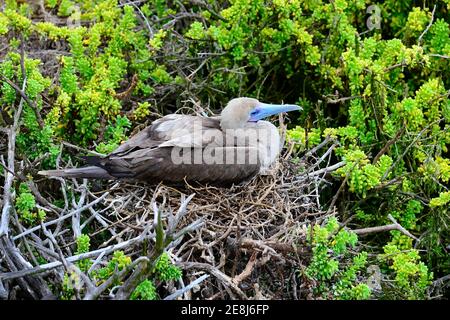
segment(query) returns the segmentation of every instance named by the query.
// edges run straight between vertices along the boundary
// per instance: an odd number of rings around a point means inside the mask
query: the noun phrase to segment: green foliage
[[[142,102],[144,103],[138,103],[138,105],[136,109],[134,110],[133,115],[134,119],[137,120],[142,120],[146,118],[150,113],[149,107],[150,109],[150,103],[146,102]]]
[[[130,297],[131,300],[155,300],[157,299],[157,295],[155,286],[154,286],[153,282],[147,279],[140,283],[133,292]]]
[[[49,2],[48,6],[52,8],[57,7],[59,16],[65,17],[75,14],[77,10],[81,10],[81,16],[85,19],[90,19],[96,22],[87,26],[58,26],[49,22],[32,22],[15,11],[15,7],[0,14],[0,33],[5,34],[13,29],[25,30],[55,42],[64,41],[70,48],[70,55],[60,57],[60,71],[56,82],[49,88],[51,81],[47,78],[43,78],[38,68],[39,60],[26,59],[28,80],[27,92],[32,100],[37,99],[38,107],[42,108],[41,94],[50,88],[49,95],[55,102],[44,118],[46,125],[44,129],[38,127],[32,111],[29,107],[25,108],[24,113],[26,132],[18,140],[25,154],[32,159],[47,152],[55,153],[54,140],[61,138],[77,144],[87,145],[93,142],[105,132],[109,132],[99,144],[98,148],[104,152],[109,152],[126,137],[124,129],[130,126],[120,114],[122,106],[116,93],[127,89],[127,75],[137,75],[138,83],[129,95],[138,95],[143,98],[153,93],[153,85],[170,83],[173,79],[164,66],[156,63],[151,58],[154,53],[145,47],[149,42],[146,30],[136,31],[137,19],[132,6],[126,5],[119,8],[114,0],[78,2],[65,0],[58,2]],[[21,83],[19,57],[16,53],[10,53],[10,60],[6,59],[0,64],[1,72],[16,83]],[[17,98],[14,90],[4,83],[0,95],[3,103],[9,104]],[[158,49],[163,43],[166,31],[161,30],[151,39],[153,48]],[[144,106],[137,118],[141,118],[147,114]],[[19,74],[18,79],[11,79],[14,74]],[[48,166],[55,165],[50,160]]]
[[[15,207],[17,211],[19,218],[29,225],[39,224],[39,221],[45,220],[46,216],[45,211],[36,208],[36,203],[34,195],[31,192],[29,188],[25,183],[21,183],[19,187],[19,191],[18,196],[16,199]]]
[[[69,16],[72,12],[74,4],[75,3],[69,0],[61,0],[58,11],[58,15],[63,16]]]
[[[125,133],[127,128],[131,127],[131,122],[125,117],[117,116],[114,126],[110,124],[106,127],[104,137],[105,142],[100,143],[96,148],[98,152],[106,154],[111,152],[118,147],[121,142],[125,140],[126,136]]]
[[[306,276],[311,279],[317,281],[318,285],[314,288],[317,293],[327,298],[340,299],[369,299],[371,292],[370,288],[365,283],[358,283],[358,275],[365,265],[367,260],[367,252],[361,252],[348,261],[350,255],[348,249],[355,246],[358,240],[356,234],[340,228],[336,218],[330,218],[324,227],[316,225],[308,230],[308,240],[312,247],[312,258],[305,272]]]
[[[439,197],[431,199],[430,204],[431,207],[436,207],[443,206],[447,205],[450,201],[450,192],[443,192],[439,194]]]
[[[339,174],[343,177],[349,176],[348,183],[350,191],[360,194],[365,198],[368,191],[379,185],[382,181],[383,175],[387,173],[393,161],[390,157],[385,155],[381,156],[375,165],[371,164],[367,158],[366,154],[362,151],[357,149],[350,151],[344,151],[345,153],[343,159],[347,165],[336,170],[336,174]]]
[[[90,248],[90,239],[88,235],[82,234],[77,239],[77,249],[75,253],[76,255],[88,252]],[[84,259],[77,262],[77,266],[79,267],[81,271],[86,272],[88,271],[92,264],[92,262],[88,259]]]
[[[112,276],[115,272],[124,270],[124,269],[131,264],[131,258],[127,256],[121,251],[115,251],[111,259],[105,267],[93,271],[93,275],[100,283],[106,280]],[[117,281],[115,284],[118,285]]]
[[[54,133],[54,125],[58,115],[50,112],[44,122],[43,127],[40,126],[37,120],[35,111],[26,102],[22,112],[23,128],[16,138],[19,152],[26,154],[32,160],[48,152],[49,156],[44,162],[44,166],[54,165],[59,149],[54,143],[53,139]],[[49,88],[51,81],[42,75],[39,69],[41,61],[36,59],[30,59],[26,58],[24,63],[27,79],[26,94],[35,104],[39,111],[42,108],[43,102],[40,96],[43,92]],[[20,65],[20,55],[11,51],[6,57],[5,61],[0,64],[0,74],[12,81],[16,83],[23,83],[23,77]],[[14,89],[6,82],[2,82],[0,89],[0,103],[4,105],[10,105],[20,98]]]
[[[165,251],[157,260],[155,263],[154,268],[154,272],[157,278],[162,281],[167,281],[180,279],[182,275],[182,271],[176,266],[171,263],[168,255]]]
[[[397,299],[423,299],[426,295],[426,289],[431,283],[433,276],[428,270],[424,263],[420,261],[420,257],[417,250],[413,249],[406,251],[401,251],[396,245],[389,244],[384,247],[384,254],[380,256],[380,259],[389,263],[389,268],[395,272],[395,280],[396,284],[395,289],[396,293],[395,294]]]
[[[62,300],[70,300],[74,297],[75,293],[75,289],[73,285],[75,279],[77,279],[77,275],[73,272],[69,274],[65,273],[63,278],[62,289],[61,293],[59,297]]]

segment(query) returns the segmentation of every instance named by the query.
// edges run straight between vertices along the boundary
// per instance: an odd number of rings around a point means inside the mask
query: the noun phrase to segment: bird
[[[282,112],[299,111],[303,108],[293,104],[273,104],[263,103],[254,98],[240,97],[230,100],[220,114],[213,117],[176,114],[170,114],[156,120],[126,141],[106,156],[82,156],[88,166],[70,169],[38,171],[38,174],[45,176],[114,180],[119,179],[141,181],[156,184],[162,182],[176,184],[188,182],[219,184],[231,184],[246,181],[254,176],[268,171],[276,161],[281,149],[281,141],[277,126],[263,119]]]

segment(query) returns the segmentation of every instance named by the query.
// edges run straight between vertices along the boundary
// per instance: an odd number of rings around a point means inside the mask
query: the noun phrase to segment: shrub
[[[305,272],[306,276],[315,281],[314,291],[326,298],[341,299],[369,299],[371,291],[367,284],[360,282],[358,275],[366,264],[367,256],[367,252],[361,252],[350,259],[350,255],[348,249],[355,246],[358,240],[356,234],[340,228],[336,218],[330,218],[324,226],[316,225],[307,231],[308,239],[312,248],[312,258]]]
[[[15,206],[18,213],[20,219],[21,219],[26,223],[30,225],[38,224],[40,220],[44,220],[46,216],[45,211],[36,208],[36,203],[35,198],[26,184],[22,183],[19,188],[19,194],[16,200]]]
[[[1,52],[0,75],[19,85],[23,84],[20,49],[21,37],[26,45],[24,65],[27,78],[26,93],[34,105],[24,103],[20,129],[17,136],[17,156],[25,160],[44,159],[39,164],[43,169],[54,168],[62,139],[106,154],[126,140],[132,129],[157,113],[171,113],[183,106],[182,100],[208,101],[212,109],[219,110],[228,99],[237,96],[251,96],[269,102],[295,102],[305,107],[301,116],[288,122],[287,139],[294,144],[295,153],[303,153],[327,137],[336,145],[329,161],[344,163],[333,175],[333,184],[321,194],[323,207],[336,202],[339,215],[345,218],[355,214],[354,227],[367,227],[389,223],[388,214],[421,239],[416,244],[396,231],[365,239],[378,255],[387,245],[411,252],[415,248],[420,256],[401,257],[418,266],[422,262],[435,277],[442,277],[450,272],[448,215],[450,167],[449,149],[450,139],[450,27],[448,21],[450,6],[447,0],[429,3],[406,0],[369,1],[241,0],[184,3],[156,1],[139,4],[139,11],[132,5],[119,6],[116,0],[83,1],[71,0],[45,2],[46,10],[68,21],[67,25],[33,20],[33,7],[21,1],[7,0],[0,16],[0,33],[5,49]],[[317,249],[309,273],[314,279],[343,280],[346,290],[323,289],[325,294],[346,298],[367,296],[367,290],[352,280],[329,251]],[[0,85],[0,126],[11,124],[14,105],[18,105],[21,97],[5,80]],[[20,219],[35,225],[41,212],[36,209],[33,195],[27,190],[18,191],[15,206]],[[34,41],[61,48],[58,53],[50,57],[31,52]],[[425,280],[415,290],[396,282],[405,297],[424,297]],[[163,278],[176,278],[178,273],[166,265],[172,271],[161,272]],[[350,232],[343,243],[346,248],[355,243]],[[388,267],[384,272],[393,277],[400,271]],[[341,250],[322,238],[321,246]],[[351,263],[358,267],[363,259],[363,254]],[[342,184],[337,202],[330,201]],[[331,259],[322,265],[318,262],[330,255]],[[70,154],[64,151],[62,159],[69,159]],[[366,11],[371,4],[374,11]]]

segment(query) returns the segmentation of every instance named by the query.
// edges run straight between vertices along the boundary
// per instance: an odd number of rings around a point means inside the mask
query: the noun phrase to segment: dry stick
[[[353,230],[351,231],[359,235],[364,235],[372,233],[382,232],[394,230],[397,230],[401,232],[407,236],[417,241],[419,239],[413,235],[403,227],[389,214],[388,217],[393,223],[388,225],[373,227],[359,229]]]
[[[238,285],[243,281],[250,276],[257,262],[256,258],[258,254],[259,253],[255,251],[251,256],[246,266],[242,272],[238,275],[237,275],[231,280],[237,285]]]
[[[429,54],[429,56],[434,57],[436,57],[444,59],[450,59],[450,56],[438,54]]]
[[[196,220],[178,232],[174,233],[175,229],[186,212],[186,209],[188,204],[194,196],[193,194],[187,198],[183,197],[182,196],[180,208],[175,216],[175,218],[171,212],[168,218],[169,227],[164,231],[162,224],[162,208],[165,206],[166,198],[163,194],[163,201],[159,208],[155,200],[157,194],[161,193],[161,189],[159,185],[153,196],[152,203],[154,217],[152,226],[153,225],[156,234],[162,233],[162,237],[156,237],[155,243],[156,241],[155,247],[151,256],[152,261],[148,263],[139,266],[119,289],[114,298],[118,300],[127,299],[135,289],[137,285],[150,275],[152,271],[152,265],[156,262],[156,258],[165,250],[179,243],[179,239],[186,233],[191,232],[201,227],[204,223],[202,218]]]
[[[434,281],[433,281],[432,285],[433,287],[440,286],[444,284],[444,282],[449,281],[450,281],[450,274],[447,275],[437,279]],[[450,285],[450,284],[447,284],[447,286]]]
[[[211,276],[207,274],[204,275],[198,278],[192,282],[188,285],[183,288],[178,290],[172,294],[164,298],[163,300],[173,300],[177,298],[193,288],[198,285],[205,280]]]
[[[326,215],[329,215],[334,208],[335,205],[340,194],[343,190],[348,180],[349,174],[349,172],[348,171],[338,190],[334,196],[333,195],[332,201],[326,213]]]
[[[91,211],[91,215],[80,227],[82,231],[93,219],[94,219],[98,221],[102,226],[108,229],[108,231],[113,235],[111,236],[115,236],[118,234],[113,230],[109,229],[109,225],[101,215],[101,214],[96,211],[91,207],[89,209],[90,213]]]
[[[149,38],[153,38],[154,36],[154,32],[150,25],[150,24],[146,16],[145,15],[137,5],[133,3],[131,3],[131,4],[138,12],[140,16],[144,21],[149,32]]]
[[[359,95],[354,95],[356,96],[345,97],[337,99],[330,99],[327,97],[323,97],[327,99],[326,102],[328,104],[336,104],[341,102],[345,102],[345,101],[354,99],[363,97]]]
[[[0,165],[7,171],[12,174],[18,179],[26,183],[35,197],[37,201],[46,207],[49,207],[50,209],[46,208],[45,210],[50,211],[52,211],[56,213],[60,213],[62,210],[61,208],[57,207],[51,203],[41,195],[36,185],[33,181],[28,179],[20,172],[17,173],[10,170],[4,163],[3,156],[1,156],[1,160]]]
[[[331,203],[326,213],[326,215],[329,215],[333,209],[338,198],[340,194],[343,190],[347,182],[351,171],[353,171],[357,164],[356,162],[346,174],[345,178],[341,184],[338,190],[333,198]]]
[[[87,259],[95,257],[101,253],[108,254],[114,251],[123,249],[127,247],[135,244],[140,243],[146,239],[151,239],[155,237],[154,232],[146,236],[147,232],[145,232],[140,235],[136,237],[126,241],[100,249],[99,249],[65,258],[69,262],[75,262],[80,260]],[[0,274],[0,280],[5,280],[19,278],[27,275],[31,275],[40,273],[48,271],[63,265],[60,261],[56,261],[50,263],[44,264],[33,268],[21,270],[16,272],[11,272]]]
[[[8,270],[13,270],[13,272],[18,272],[23,269],[31,267],[31,264],[23,258],[17,248],[8,237],[0,237],[0,250],[3,254],[2,258],[6,263]],[[32,299],[38,299],[45,296],[50,293],[50,291],[43,280],[39,276],[39,278],[22,277],[16,280],[23,291],[27,293]],[[4,292],[7,296],[9,296],[9,292]],[[0,278],[0,283],[4,280]]]
[[[311,172],[318,166],[328,157],[328,162],[327,167],[328,167],[330,159],[330,157],[329,157],[334,149],[338,144],[336,143],[334,144],[328,148],[328,150],[317,160],[315,164],[310,166],[306,172],[307,173]]]
[[[46,227],[55,224],[68,218],[93,206],[100,202],[104,199],[109,195],[109,192],[105,192],[102,196],[84,206],[77,209],[62,216],[57,219],[47,222],[43,225]],[[14,241],[22,237],[41,229],[41,225],[34,227],[29,229],[14,237],[13,238]],[[111,189],[115,188],[113,186]],[[118,185],[117,183],[115,186]]]
[[[62,251],[60,247],[52,233],[46,229],[41,220],[40,222],[44,233],[51,242],[56,249],[59,260],[62,264],[66,271],[66,272],[70,272],[73,271],[79,276],[80,276],[86,285],[88,293],[89,292],[91,292],[95,286],[94,286],[92,282],[77,266],[69,264],[67,260],[64,256]],[[78,288],[75,288],[77,297],[79,297],[79,292]]]
[[[398,63],[385,68],[384,71],[385,73],[389,72],[389,71],[399,67],[404,67],[406,66],[406,62],[404,60],[400,63]]]
[[[75,212],[72,216],[72,228],[74,236],[74,239],[77,239],[81,234],[81,211],[77,210],[75,210]],[[77,204],[74,197],[72,200],[73,206],[77,209],[79,209],[84,203],[86,198],[87,186],[87,179],[83,179],[82,192],[79,200]]]
[[[104,157],[105,155],[106,154],[99,153],[95,151],[87,149],[77,146],[65,141],[62,141],[61,143],[66,146],[74,149],[80,151],[93,154],[97,156]]]
[[[426,28],[420,36],[419,35],[418,41],[418,45],[420,46],[423,36],[427,33],[433,23],[434,19],[435,9],[436,11],[436,5],[434,5],[432,12],[431,20],[430,21]]]
[[[406,127],[407,126],[403,126],[401,130],[399,130],[395,136],[396,137],[394,137],[386,143],[386,144],[378,153],[374,158],[372,164],[376,164],[376,163],[383,154],[388,150],[390,146],[396,142],[404,132]]]
[[[320,174],[331,172],[345,165],[346,163],[345,161],[341,161],[331,166],[315,171],[308,174],[308,176],[312,177],[315,176],[322,175]]]
[[[7,164],[5,164],[3,155],[0,155],[0,164],[4,170],[5,170],[11,174],[18,179],[22,181],[24,181],[21,176],[17,173],[12,171],[8,168]]]
[[[4,235],[8,236],[9,228],[9,222],[11,203],[12,201],[11,196],[11,192],[14,176],[14,164],[15,140],[15,135],[16,137],[15,127],[12,127],[10,130],[8,142],[8,172],[6,172],[6,176],[4,186],[3,205],[1,218],[0,229],[0,237]]]
[[[87,273],[87,274],[91,274],[91,273],[94,269],[97,264],[100,263],[101,259],[105,256],[105,252],[102,252],[96,259],[92,264]]]
[[[327,136],[321,143],[310,150],[305,154],[305,157],[309,157],[313,155],[312,154],[319,150],[327,144],[328,144],[329,141],[331,141],[331,137],[329,136]]]
[[[243,299],[247,300],[248,298],[246,294],[234,283],[230,277],[219,270],[215,267],[206,263],[190,262],[182,262],[178,264],[181,265],[184,269],[188,269],[192,268],[204,270],[208,272],[214,276],[227,288],[227,287],[231,288]]]
[[[5,300],[8,298],[8,293],[7,288],[6,290],[1,280],[0,282],[0,299]]]
[[[35,183],[31,180],[27,179],[26,182],[26,183],[35,197],[37,201],[46,207],[50,208],[53,212],[60,213],[62,212],[62,209],[54,205],[41,195]]]
[[[296,250],[292,245],[286,244],[281,243],[272,241],[256,240],[248,238],[241,238],[239,242],[235,239],[231,237],[227,237],[227,242],[230,246],[235,247],[239,247],[247,249],[254,249],[252,250],[258,249],[264,253],[265,253],[276,258],[280,261],[284,261],[283,256],[277,252],[277,250],[287,252],[295,252]]]

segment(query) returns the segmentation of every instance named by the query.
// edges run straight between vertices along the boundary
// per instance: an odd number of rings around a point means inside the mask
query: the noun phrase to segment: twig
[[[311,177],[322,175],[322,174],[334,171],[341,167],[345,165],[347,163],[344,161],[342,161],[335,164],[324,168],[310,173],[308,175]]]
[[[210,265],[205,263],[204,263],[183,262],[179,264],[184,268],[189,269],[191,268],[200,269],[207,271],[217,278],[218,279],[226,286],[230,287],[243,299],[247,300],[248,298],[246,294],[233,282],[231,278],[213,266]]]
[[[395,136],[386,143],[386,144],[378,153],[374,158],[372,163],[375,164],[384,153],[388,150],[389,150],[389,147],[397,141],[404,132],[406,127],[407,126],[403,126],[401,130],[399,130]]]
[[[41,129],[45,126],[44,122],[41,116],[38,108],[36,104],[29,98],[25,92],[25,89],[21,89],[14,83],[3,75],[0,75],[0,77],[12,87],[15,89],[15,90],[25,101],[33,110],[36,116],[36,119]]]
[[[185,293],[193,288],[198,285],[205,280],[211,276],[207,274],[204,275],[198,278],[185,287],[180,289],[168,296],[163,299],[165,300],[174,300]]]
[[[330,205],[326,213],[326,215],[330,214],[334,209],[334,207],[340,194],[344,189],[345,185],[346,185],[350,174],[348,173],[351,172],[353,170],[356,164],[356,162],[352,169],[348,172],[347,173],[338,190],[334,196],[333,197]]]
[[[257,262],[256,258],[258,253],[257,252],[253,252],[246,266],[242,272],[238,275],[237,275],[231,280],[237,285],[238,285],[244,280],[250,276]]]
[[[68,142],[64,141],[61,142],[61,143],[66,146],[74,149],[80,151],[93,154],[97,156],[104,157],[105,155],[106,154],[99,153],[95,151],[86,149],[72,144]]]
[[[418,40],[418,44],[420,47],[423,36],[428,32],[428,31],[433,23],[434,19],[435,9],[436,11],[436,5],[434,5],[432,12],[431,20],[430,21],[426,28],[420,36],[419,36]]]
[[[111,286],[115,280],[120,280],[138,265],[144,262],[148,263],[149,259],[146,257],[140,257],[134,261],[128,266],[118,273],[114,272],[112,276],[99,286],[94,288],[84,296],[83,300],[93,300],[98,298],[104,291],[108,289],[109,286]]]
[[[121,250],[137,243],[140,243],[146,239],[150,239],[154,237],[154,233],[147,235],[145,231],[143,234],[139,236],[123,242],[100,249],[76,255],[66,258],[66,261],[71,262],[75,262],[80,260],[87,259],[95,257],[100,254],[104,253],[106,255],[111,253],[117,250]],[[62,262],[57,261],[45,264],[32,268],[21,270],[16,272],[12,272],[4,273],[0,274],[0,280],[5,280],[18,278],[23,277],[27,275],[32,275],[48,271],[58,267],[62,266]]]
[[[351,230],[355,233],[359,235],[364,235],[372,233],[383,232],[388,231],[397,230],[401,232],[407,236],[417,241],[419,239],[413,235],[399,224],[389,213],[388,218],[394,223],[388,225],[373,227]]]
[[[105,199],[109,194],[109,192],[105,192],[102,196],[91,202],[77,209],[62,216],[61,216],[57,219],[44,223],[45,228],[46,227],[55,224],[68,218],[73,216],[73,215],[81,212],[95,205]],[[22,237],[41,229],[41,225],[34,227],[29,229],[14,237],[13,238],[14,241]],[[114,185],[117,186],[118,184]]]
[[[429,54],[429,56],[434,57],[436,57],[444,59],[450,59],[450,56],[438,54]]]
[[[305,154],[305,157],[309,157],[313,155],[313,154],[319,150],[331,141],[331,137],[329,136],[327,136],[322,142],[310,150]]]
[[[354,96],[344,97],[337,99],[331,99],[327,97],[323,97],[327,99],[326,102],[328,104],[336,104],[350,100],[356,99],[361,97],[360,95],[356,95]]]

